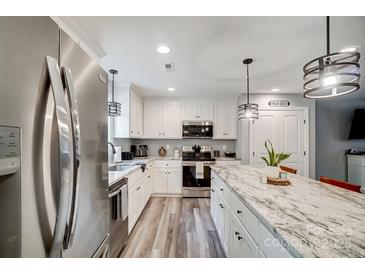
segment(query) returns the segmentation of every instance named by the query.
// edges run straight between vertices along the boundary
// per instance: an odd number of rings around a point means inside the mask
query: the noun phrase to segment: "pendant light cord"
[[[327,39],[327,55],[331,54],[330,53],[330,16],[327,16],[326,19],[326,23]]]
[[[246,71],[247,77],[247,104],[249,104],[249,64],[247,64],[247,73]]]

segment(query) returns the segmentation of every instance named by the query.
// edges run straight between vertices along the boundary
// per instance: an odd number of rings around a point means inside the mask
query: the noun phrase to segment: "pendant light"
[[[251,120],[258,119],[259,117],[258,108],[258,104],[254,104],[249,102],[249,66],[253,61],[253,59],[249,58],[244,60],[243,59],[243,64],[245,64],[247,68],[246,72],[247,76],[247,100],[246,104],[240,104],[239,107],[238,119],[241,120],[245,119],[246,120]]]
[[[115,102],[114,99],[114,86],[115,88],[114,81],[114,76],[119,72],[116,70],[112,69],[108,71],[112,74],[112,101],[109,101],[108,104],[108,115],[113,117],[122,115],[121,114],[121,105],[119,102]]]
[[[330,19],[328,15],[326,18],[327,44],[327,50],[326,54],[311,61],[304,65],[303,69],[304,73],[304,86],[303,84],[304,92],[303,96],[307,98],[314,98],[314,99],[334,97],[352,93],[360,88],[359,81],[360,76],[359,67],[360,67],[359,62],[360,56],[359,52],[353,51],[345,51],[330,53]]]

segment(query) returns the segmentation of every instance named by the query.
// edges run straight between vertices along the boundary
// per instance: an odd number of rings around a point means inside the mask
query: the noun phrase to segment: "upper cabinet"
[[[159,139],[181,139],[181,107],[179,102],[173,101],[168,101],[153,100],[149,101],[144,101],[144,138]]]
[[[213,102],[208,100],[206,101],[195,101],[191,100],[193,101],[184,101],[182,104],[182,113],[183,119],[181,120],[190,121],[195,121],[193,120],[202,121],[213,121],[214,116],[213,113],[214,111]]]
[[[121,115],[116,117],[112,117],[114,129],[113,134],[114,138],[143,138],[143,102],[141,97],[136,89],[132,85],[128,84],[129,85],[118,86],[116,87],[115,96],[115,101],[120,102],[122,106]]]
[[[214,107],[214,139],[237,139],[237,120],[238,122],[237,113],[237,105],[236,101],[232,100],[220,100],[215,102]]]

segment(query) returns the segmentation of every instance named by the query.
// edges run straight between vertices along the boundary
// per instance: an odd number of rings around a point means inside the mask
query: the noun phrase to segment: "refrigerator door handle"
[[[62,74],[67,94],[70,112],[71,122],[72,127],[71,129],[73,141],[73,158],[72,187],[72,196],[70,202],[70,210],[67,222],[63,245],[64,249],[69,249],[72,245],[76,226],[79,203],[79,195],[78,174],[80,163],[81,147],[80,140],[80,129],[79,114],[77,106],[77,102],[75,94],[75,90],[72,78],[71,70],[67,67],[62,67]]]
[[[60,188],[59,195],[59,199],[54,230],[49,257],[62,257],[62,245],[65,232],[66,223],[69,209],[69,201],[70,195],[71,169],[70,164],[72,160],[70,156],[70,127],[69,129],[70,122],[69,115],[66,106],[61,76],[57,60],[47,55],[46,59],[49,77],[53,93],[55,108],[55,116],[57,124],[58,138],[58,163],[59,174],[58,179]]]

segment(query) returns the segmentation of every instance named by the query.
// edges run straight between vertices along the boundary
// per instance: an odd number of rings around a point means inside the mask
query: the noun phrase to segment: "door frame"
[[[304,159],[304,176],[309,177],[309,107],[290,106],[288,107],[265,107],[259,108],[259,114],[261,110],[262,111],[303,111],[304,115],[304,121],[305,121],[303,130],[304,138],[304,146],[303,148],[305,152]],[[253,165],[254,161],[253,156],[253,122],[255,121],[250,121],[249,126],[249,165]]]

